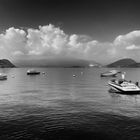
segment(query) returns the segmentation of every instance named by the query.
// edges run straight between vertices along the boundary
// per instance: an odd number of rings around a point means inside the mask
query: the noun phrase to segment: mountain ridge
[[[100,67],[104,66],[95,61],[91,60],[74,59],[64,59],[50,60],[52,59],[48,60],[43,59],[41,60],[31,60],[20,62],[19,65],[14,63],[15,64],[11,63],[8,59],[0,59],[0,68],[12,68],[17,66],[20,67],[59,67],[70,68],[74,68],[91,67]],[[106,67],[126,67],[131,68],[140,67],[140,63],[139,63],[134,60],[130,58],[123,58],[125,59],[121,59],[107,65],[103,65]]]
[[[136,67],[140,67],[140,63],[138,63],[134,60],[130,58],[123,58],[125,59],[121,59],[114,62],[105,66],[110,67],[133,67],[131,68]]]
[[[12,68],[17,67],[15,65],[11,63],[8,59],[0,59],[0,68]]]

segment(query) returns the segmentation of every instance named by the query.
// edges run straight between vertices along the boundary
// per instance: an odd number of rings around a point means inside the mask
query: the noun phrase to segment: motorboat
[[[31,69],[27,71],[27,75],[36,75],[40,74],[40,72],[35,70],[36,69]]]
[[[0,73],[0,80],[7,80],[7,75],[3,73]]]
[[[101,75],[99,76],[104,77],[116,77],[118,73],[122,73],[120,71],[116,70],[112,70],[107,72],[101,73]]]
[[[111,88],[110,87],[110,92],[112,92],[124,94],[140,94],[140,88],[137,81],[136,83],[135,83],[131,81],[129,81],[122,79],[116,80],[118,79],[113,79],[109,81],[108,84]]]

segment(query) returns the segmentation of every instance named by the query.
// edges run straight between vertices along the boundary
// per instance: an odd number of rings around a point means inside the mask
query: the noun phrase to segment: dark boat
[[[33,69],[31,69],[27,71],[27,75],[36,75],[40,74],[40,72]]]

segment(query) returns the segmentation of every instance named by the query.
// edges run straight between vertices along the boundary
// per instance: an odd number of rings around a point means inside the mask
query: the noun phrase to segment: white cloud
[[[129,57],[135,59],[135,60],[140,62],[140,30],[136,30],[138,31],[133,31],[129,33],[124,35],[120,35],[117,37],[116,38],[113,43],[114,43],[114,46],[118,55],[117,57],[119,58],[120,57]]]
[[[40,25],[38,29],[27,29],[27,32],[22,29],[17,29],[13,27],[7,29],[5,33],[0,34],[0,56],[6,58],[19,59],[20,57],[22,58],[26,57],[26,59],[31,57],[42,58],[54,57],[55,58],[60,57],[65,59],[65,57],[72,57],[84,59],[94,60],[100,62],[110,62],[116,59],[122,58],[125,57],[130,57],[136,59],[140,59],[140,31],[133,31],[125,35],[119,35],[119,36],[115,38],[113,42],[101,42],[97,41],[86,35],[81,35],[73,34],[71,35],[65,34],[63,30],[51,24],[45,26],[41,26]]]
[[[27,53],[26,44],[26,33],[25,31],[20,29],[16,29],[13,27],[12,27],[7,30],[6,31],[4,34],[0,34],[0,52],[1,52],[3,57],[10,57],[13,53],[18,51],[23,53]]]
[[[138,46],[140,46],[140,31],[133,31],[125,35],[120,35],[117,37],[116,38],[114,41],[114,45],[118,46],[122,46],[125,47],[133,45]]]
[[[19,56],[24,55],[24,53],[20,51],[15,51],[11,54],[15,56]]]
[[[140,47],[133,44],[133,45],[128,46],[127,45],[126,50],[136,50],[140,49]]]

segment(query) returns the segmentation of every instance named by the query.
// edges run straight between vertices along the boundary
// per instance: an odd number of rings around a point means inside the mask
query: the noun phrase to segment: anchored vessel
[[[121,72],[116,70],[112,70],[107,72],[101,73],[101,75],[99,76],[104,77],[116,77],[117,74]]]
[[[36,75],[40,74],[40,72],[33,69],[31,69],[27,71],[27,75]]]
[[[124,94],[140,94],[140,88],[137,81],[136,83],[122,79],[119,80],[113,79],[109,81],[108,84],[111,88],[110,91],[113,92]]]
[[[7,75],[3,73],[0,73],[0,80],[6,80],[7,79]]]

